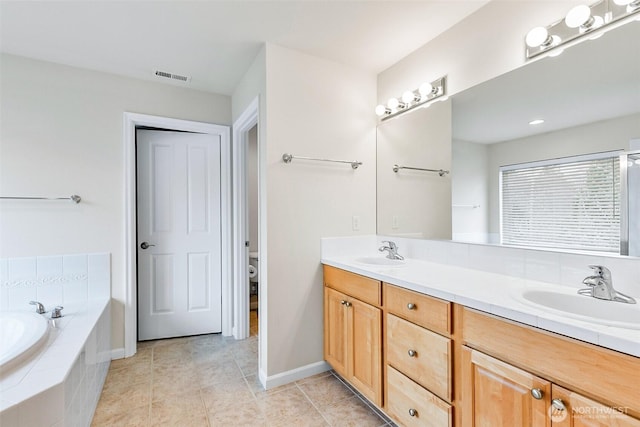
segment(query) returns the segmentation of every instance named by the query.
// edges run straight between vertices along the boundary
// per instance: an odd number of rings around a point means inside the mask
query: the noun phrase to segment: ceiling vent
[[[175,74],[170,73],[165,71],[155,70],[154,73],[156,76],[165,79],[169,79],[177,81],[186,83],[191,81],[191,77]]]

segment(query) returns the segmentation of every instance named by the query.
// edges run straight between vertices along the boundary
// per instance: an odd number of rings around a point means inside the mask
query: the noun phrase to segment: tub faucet
[[[381,252],[387,251],[388,253],[386,257],[386,258],[396,260],[404,260],[404,257],[398,254],[397,252],[398,248],[394,241],[383,241],[383,246],[382,246],[378,249],[380,253]]]
[[[52,319],[61,318],[62,316],[61,310],[65,307],[60,306],[56,306],[52,311],[51,313],[51,317]]]
[[[611,273],[609,269],[603,266],[593,265],[588,266],[594,270],[594,274],[585,278],[582,283],[589,286],[589,288],[581,289],[577,292],[580,294],[589,296],[600,299],[627,303],[632,304],[636,303],[635,299],[618,291],[613,288]]]
[[[46,311],[44,307],[40,302],[36,301],[30,301],[29,304],[31,305],[35,305],[36,307],[36,312],[39,314],[44,314]]]

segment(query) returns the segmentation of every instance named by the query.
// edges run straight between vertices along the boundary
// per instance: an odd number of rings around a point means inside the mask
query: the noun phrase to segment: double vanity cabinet
[[[577,427],[581,426],[640,427],[640,358],[535,328],[331,266],[324,265],[324,357],[336,372],[400,425],[414,426],[515,427],[521,426],[542,427]]]

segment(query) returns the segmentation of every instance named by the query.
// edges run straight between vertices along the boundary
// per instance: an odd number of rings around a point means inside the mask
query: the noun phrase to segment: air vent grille
[[[191,77],[175,74],[164,71],[159,70],[155,70],[154,74],[159,77],[164,78],[175,80],[183,82],[189,82],[191,79]]]

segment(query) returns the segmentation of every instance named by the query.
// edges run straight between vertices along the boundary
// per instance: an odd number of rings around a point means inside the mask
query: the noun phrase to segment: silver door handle
[[[150,244],[147,242],[142,242],[140,245],[141,249],[145,250],[156,245],[153,244]]]

